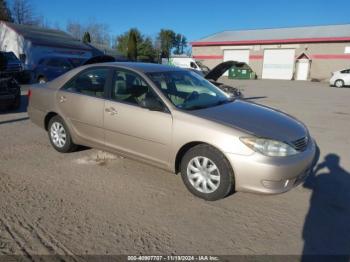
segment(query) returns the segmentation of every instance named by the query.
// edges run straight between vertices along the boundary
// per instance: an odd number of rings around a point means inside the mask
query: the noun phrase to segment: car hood
[[[227,61],[222,63],[221,63],[208,72],[205,76],[206,79],[211,80],[217,81],[223,74],[233,66],[240,67],[242,67],[246,64],[242,62],[232,61]]]
[[[226,125],[258,137],[262,137],[287,142],[291,142],[307,136],[308,132],[305,126],[301,122],[286,114],[274,109],[253,103],[240,100],[234,100],[233,102],[218,106],[199,110],[191,111],[193,115]]]

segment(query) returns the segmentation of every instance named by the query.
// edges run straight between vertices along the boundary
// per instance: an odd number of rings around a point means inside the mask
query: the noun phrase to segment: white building
[[[95,48],[80,41],[74,38],[68,34],[62,31],[36,27],[33,26],[21,25],[0,21],[0,51],[14,52],[14,54],[23,62],[25,70],[31,70],[38,62],[41,58],[49,56],[59,56],[84,59],[87,59],[95,55],[99,55],[102,53]]]

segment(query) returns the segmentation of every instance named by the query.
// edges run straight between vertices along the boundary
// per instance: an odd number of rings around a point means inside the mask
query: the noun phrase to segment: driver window
[[[111,99],[118,102],[123,102],[136,105],[141,105],[143,101],[147,98],[149,99],[152,98],[159,100],[158,96],[154,94],[152,89],[148,85],[140,76],[132,72],[125,71],[121,70],[116,70],[114,75],[114,79],[112,85],[112,90]]]

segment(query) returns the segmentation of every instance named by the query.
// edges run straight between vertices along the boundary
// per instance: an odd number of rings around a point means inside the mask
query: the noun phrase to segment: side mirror
[[[151,111],[157,111],[164,112],[164,105],[157,99],[153,97],[146,97],[145,99],[141,101],[141,107],[149,109]]]

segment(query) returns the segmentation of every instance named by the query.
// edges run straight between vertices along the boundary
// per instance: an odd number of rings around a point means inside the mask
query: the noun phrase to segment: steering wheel
[[[183,103],[184,104],[185,104],[190,101],[198,97],[199,95],[200,94],[196,91],[194,91],[188,95],[185,99]]]

